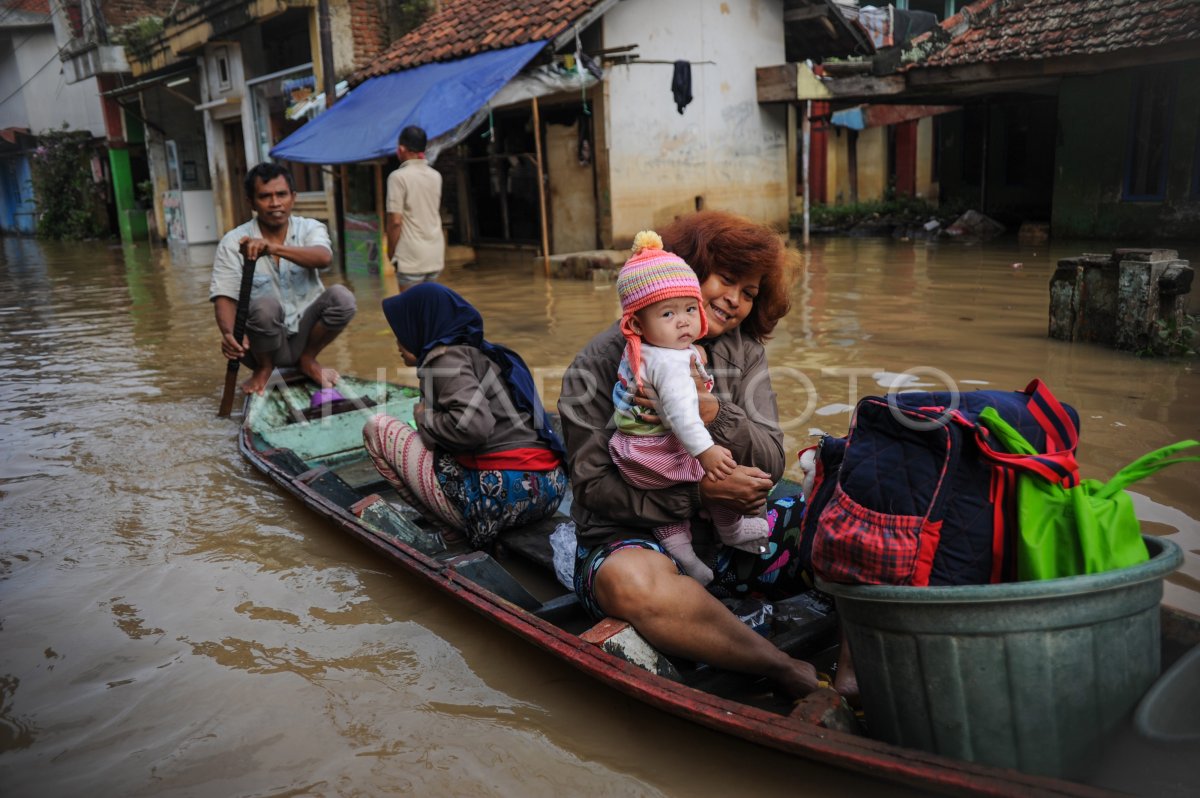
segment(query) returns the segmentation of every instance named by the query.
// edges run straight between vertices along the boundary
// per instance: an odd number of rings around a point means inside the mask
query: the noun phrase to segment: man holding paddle
[[[243,392],[263,395],[275,366],[294,366],[324,389],[332,386],[340,379],[335,369],[321,367],[316,356],[340,334],[356,313],[355,296],[341,284],[324,288],[317,271],[330,265],[332,255],[329,234],[323,222],[291,215],[296,195],[290,172],[280,164],[262,163],[248,171],[244,188],[257,217],[225,234],[217,247],[209,291],[221,337],[221,352],[226,359],[244,362],[253,372],[242,385]],[[238,341],[234,334],[239,298],[245,304],[245,335]],[[243,263],[255,264],[249,296],[242,296]]]

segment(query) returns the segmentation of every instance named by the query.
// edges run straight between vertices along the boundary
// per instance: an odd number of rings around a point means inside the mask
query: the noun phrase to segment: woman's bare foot
[[[848,642],[843,634],[833,687],[853,707],[858,708],[861,703],[859,688]]]
[[[852,670],[849,674],[845,674],[839,669],[834,679],[834,688],[839,694],[843,696],[852,707],[858,707],[860,704],[860,694],[856,676]]]
[[[252,394],[263,395],[266,387],[270,380],[271,375],[274,367],[266,366],[255,370],[247,380],[242,383],[242,389],[245,394]]]
[[[322,367],[314,357],[302,355],[297,364],[299,369],[322,388],[333,387],[341,379],[337,371],[331,368]]]

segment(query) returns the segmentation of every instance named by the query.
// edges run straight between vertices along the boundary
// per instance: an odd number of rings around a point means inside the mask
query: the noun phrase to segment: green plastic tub
[[[1143,536],[1152,559],[1143,564],[1106,573],[1044,581],[956,587],[851,586],[821,582],[819,587],[835,596],[858,675],[866,722],[872,736],[889,742],[962,759],[1039,774],[1071,778],[1082,776],[1101,739],[1123,720],[1160,673],[1160,605],[1163,578],[1182,563],[1181,549],[1171,541]]]

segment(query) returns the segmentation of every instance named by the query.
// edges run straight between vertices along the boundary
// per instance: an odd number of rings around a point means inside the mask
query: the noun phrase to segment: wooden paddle
[[[242,270],[242,277],[237,304],[233,334],[235,341],[240,344],[244,335],[256,262],[243,252],[244,259]],[[217,417],[225,418],[231,414],[240,362],[236,357],[228,360],[224,389]]]

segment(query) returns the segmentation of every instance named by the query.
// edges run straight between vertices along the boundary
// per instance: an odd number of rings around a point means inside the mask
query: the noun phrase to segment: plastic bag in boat
[[[573,579],[576,550],[575,524],[570,521],[559,523],[551,535],[550,540],[553,552],[553,561],[556,577],[561,584],[569,589],[574,589]]]

